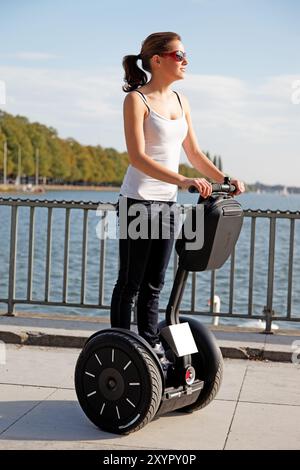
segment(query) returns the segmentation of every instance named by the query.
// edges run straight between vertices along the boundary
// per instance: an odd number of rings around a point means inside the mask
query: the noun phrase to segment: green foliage
[[[35,176],[36,149],[39,149],[39,174],[51,180],[70,182],[120,184],[124,177],[129,160],[126,152],[119,153],[113,148],[106,149],[99,146],[85,146],[80,144],[73,138],[61,139],[54,128],[43,125],[37,122],[30,123],[27,118],[19,115],[15,116],[0,110],[0,172],[3,173],[3,143],[7,140],[7,177],[16,178],[18,170],[18,150],[21,146],[21,174],[25,176]]]
[[[3,143],[7,140],[7,175],[11,178],[16,178],[18,170],[18,149],[21,148],[21,175],[34,177],[35,173],[36,157],[36,149],[39,149],[39,175],[53,181],[74,183],[75,182],[95,184],[110,184],[121,185],[129,163],[129,158],[127,152],[119,152],[113,148],[105,148],[98,146],[82,145],[72,138],[63,139],[59,137],[57,131],[52,127],[48,127],[37,122],[32,123],[25,117],[19,115],[15,116],[0,110],[0,173],[3,173]],[[181,164],[178,172],[187,177],[201,177],[200,173],[195,169],[187,165]],[[211,159],[209,152],[205,154]]]
[[[200,178],[204,176],[199,172],[199,171],[194,168],[184,164],[180,164],[179,167],[179,173],[184,176],[188,178]]]

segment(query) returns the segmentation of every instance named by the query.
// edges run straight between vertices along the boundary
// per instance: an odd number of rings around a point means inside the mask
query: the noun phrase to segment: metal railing
[[[87,259],[87,251],[90,241],[88,237],[88,216],[91,211],[101,210],[103,222],[108,212],[114,210],[114,205],[107,203],[22,199],[0,198],[0,212],[3,205],[10,209],[10,215],[3,217],[0,223],[6,225],[10,219],[10,230],[7,247],[9,254],[8,262],[7,291],[7,297],[0,297],[0,303],[7,304],[7,315],[14,315],[15,304],[24,304],[66,307],[89,308],[109,311],[110,305],[104,302],[106,238],[101,236],[97,241],[99,250],[98,267],[99,274],[98,295],[95,303],[86,302],[85,297],[88,281],[86,277]],[[236,250],[234,250],[229,260],[229,299],[227,312],[214,312],[213,301],[215,293],[216,272],[212,270],[210,281],[210,307],[208,311],[201,311],[196,309],[196,295],[197,273],[190,273],[191,279],[191,299],[190,308],[181,311],[187,314],[203,315],[223,318],[242,318],[261,319],[266,321],[266,332],[271,332],[273,320],[300,322],[300,314],[292,311],[293,289],[293,268],[295,260],[295,222],[300,219],[300,212],[261,210],[244,210],[245,220],[249,219],[249,264],[247,292],[247,313],[234,312],[234,301],[236,274]],[[276,315],[273,308],[276,234],[276,224],[279,219],[287,219],[289,223],[289,235],[287,259],[288,266],[286,295],[287,303],[286,311]],[[265,306],[260,313],[254,313],[253,308],[254,278],[254,265],[256,253],[256,224],[258,219],[264,219],[268,226],[268,235],[263,242],[268,244],[266,296]],[[80,300],[76,302],[68,300],[68,292],[71,282],[69,278],[70,271],[69,267],[70,257],[70,221],[71,211],[79,211],[82,215],[82,232],[79,240],[81,257],[80,276]],[[59,209],[63,209],[64,215],[60,222],[63,226],[64,234],[63,249],[62,286],[61,300],[51,300],[50,292],[51,276],[52,249],[57,240],[53,239],[53,214]],[[28,234],[27,263],[26,284],[26,295],[22,297],[16,295],[16,291],[18,228],[18,215],[20,207],[29,207]],[[46,211],[47,217],[41,230],[45,232],[44,285],[39,287],[41,296],[37,299],[33,299],[32,292],[33,269],[35,246],[35,216],[37,208],[41,208]],[[174,249],[174,275],[177,267],[177,256]]]

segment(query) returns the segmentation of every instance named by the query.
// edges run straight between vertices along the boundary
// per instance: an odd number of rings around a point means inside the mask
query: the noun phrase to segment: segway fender
[[[201,354],[203,357],[203,361],[205,369],[205,376],[206,380],[212,380],[217,372],[219,365],[220,355],[221,353],[214,336],[208,328],[202,323],[198,319],[182,316],[181,315],[180,320],[181,323],[188,322],[190,326],[193,336],[198,348],[198,354]],[[165,320],[159,323],[159,328],[160,330],[167,326]]]

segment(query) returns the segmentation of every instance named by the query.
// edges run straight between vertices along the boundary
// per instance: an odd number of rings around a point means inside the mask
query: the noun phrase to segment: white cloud
[[[257,83],[248,83],[239,79],[229,77],[200,75],[188,77],[180,84],[183,92],[188,96],[191,104],[194,124],[198,138],[201,147],[222,155],[227,171],[249,182],[259,180],[269,183],[281,183],[300,186],[300,147],[299,143],[300,127],[300,106],[293,105],[291,101],[292,85],[297,76],[280,76],[263,78]]]
[[[218,128],[223,127],[232,128],[244,133],[253,133],[255,138],[270,139],[277,138],[282,135],[290,134],[295,131],[299,133],[299,123],[296,118],[299,110],[291,107],[291,85],[295,79],[295,76],[272,77],[265,79],[263,83],[257,85],[249,84],[239,79],[219,76],[202,76],[189,77],[185,80],[183,88],[188,96],[193,95],[193,107],[195,116],[203,121],[204,126]],[[277,128],[282,125],[286,128]]]
[[[226,171],[249,182],[259,180],[269,183],[279,183],[299,185],[300,161],[299,141],[300,129],[300,106],[291,103],[292,82],[300,77],[290,76],[267,77],[252,83],[233,77],[197,75],[187,75],[185,80],[174,84],[174,88],[184,93],[188,98],[191,105],[194,125],[201,148],[222,155]],[[62,137],[71,136],[83,143],[114,147],[120,150],[126,149],[123,131],[122,105],[125,94],[122,90],[123,71],[121,67],[82,71],[35,67],[0,67],[0,78],[6,82],[7,103],[4,109],[14,114],[23,114],[31,120],[36,120],[56,128]]]
[[[118,78],[120,71],[113,70],[103,71],[99,70],[90,74],[75,70],[56,70],[44,68],[14,67],[13,66],[0,67],[0,79],[5,77],[7,88],[7,104],[5,108],[8,112],[26,115],[31,120],[36,120],[56,128],[62,137],[71,136],[84,143],[95,144],[125,148],[125,142],[122,136],[122,107],[123,93],[121,89],[122,82]]]

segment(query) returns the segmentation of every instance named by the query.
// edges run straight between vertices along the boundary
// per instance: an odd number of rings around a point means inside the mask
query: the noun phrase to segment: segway
[[[184,235],[185,220],[175,246],[178,256],[178,266],[166,312],[165,320],[159,324],[160,337],[168,359],[167,364],[162,362],[147,342],[135,332],[123,329],[115,328],[101,330],[92,335],[87,341],[77,361],[75,372],[75,388],[80,405],[88,418],[102,430],[119,434],[126,434],[141,429],[155,417],[171,411],[193,412],[208,405],[216,395],[220,387],[222,379],[223,363],[221,352],[211,332],[195,318],[179,316],[179,309],[189,271],[201,271],[218,269],[223,265],[231,253],[238,239],[243,221],[243,211],[241,205],[230,195],[236,190],[227,177],[223,184],[212,184],[213,194],[205,200],[200,195],[196,206],[192,206],[190,217],[194,218],[198,204],[204,205],[204,244],[199,250],[191,249]],[[189,192],[195,192],[196,188],[192,187]]]

